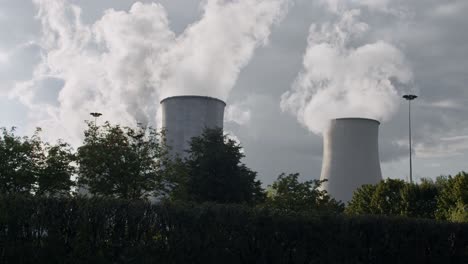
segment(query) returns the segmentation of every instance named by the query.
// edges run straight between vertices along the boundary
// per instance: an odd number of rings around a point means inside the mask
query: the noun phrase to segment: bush
[[[288,213],[281,213],[263,209],[255,209],[237,205],[225,205],[207,204],[199,205],[174,203],[153,205],[140,201],[101,199],[81,199],[10,196],[2,196],[0,200],[0,262],[5,263],[393,263],[465,263],[468,259],[468,225],[428,220],[362,216],[354,217]]]

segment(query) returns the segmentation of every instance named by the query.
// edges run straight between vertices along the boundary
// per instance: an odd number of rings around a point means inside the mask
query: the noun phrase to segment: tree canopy
[[[7,194],[24,194],[51,195],[69,195],[73,182],[71,178],[74,172],[75,168],[72,163],[74,159],[73,151],[69,145],[60,141],[54,145],[49,144],[42,141],[39,135],[41,129],[37,129],[31,137],[19,137],[14,134],[14,129],[8,130],[2,127],[0,138],[0,193]]]
[[[225,203],[244,203],[253,204],[264,200],[264,193],[261,187],[261,182],[256,179],[257,173],[248,168],[241,160],[244,156],[241,146],[235,141],[223,133],[222,129],[217,128],[215,129],[205,129],[202,135],[191,140],[188,152],[188,156],[184,162],[187,172],[188,177],[186,189],[188,199],[199,202],[207,201]]]
[[[287,175],[282,173],[273,184],[268,187],[267,196],[267,206],[281,210],[299,212],[324,211],[329,212],[341,212],[343,209],[343,205],[331,198],[326,191],[319,189],[323,181],[317,180],[299,182],[299,174],[297,173]]]
[[[152,198],[195,202],[234,203],[268,207],[277,210],[291,212],[316,212],[339,213],[343,211],[344,205],[331,198],[321,187],[322,182],[318,180],[299,181],[299,174],[281,174],[265,191],[257,177],[257,173],[243,163],[244,153],[241,145],[224,133],[222,129],[207,129],[199,136],[191,139],[187,157],[183,160],[168,155],[163,132],[158,132],[151,128],[133,128],[105,123],[101,126],[97,126],[90,121],[84,135],[83,143],[76,151],[63,140],[52,144],[42,141],[39,128],[29,137],[18,137],[13,129],[0,128],[0,194],[20,194],[40,196],[72,196],[76,186],[80,195],[86,189],[92,196],[118,198],[131,200]],[[418,184],[412,184],[396,179],[388,179],[374,185],[363,185],[355,191],[351,200],[346,206],[345,213],[352,215],[374,215],[399,216],[468,222],[468,173],[462,172],[454,176],[440,176],[436,180],[422,179]]]
[[[25,137],[21,138],[14,135],[14,127],[10,131],[2,127],[0,139],[0,191],[7,194],[18,193],[31,193],[34,189],[34,185],[40,172],[40,167],[39,163],[42,158],[41,144],[37,130],[32,137]]]
[[[77,157],[77,162],[79,166],[78,173],[78,184],[88,189],[91,194],[102,196],[111,196],[126,199],[135,199],[146,198],[150,196],[156,196],[163,177],[163,170],[165,162],[167,161],[166,156],[167,151],[161,141],[160,134],[153,129],[149,128],[148,129],[142,128],[134,129],[117,125],[112,125],[107,122],[101,127],[95,126],[94,123],[88,122],[88,128],[85,132],[84,144],[78,148]]]
[[[76,166],[74,166],[75,156],[73,150],[69,144],[61,141],[59,141],[56,145],[44,144],[43,155],[42,154],[43,159],[41,162],[41,169],[37,180],[38,184],[37,193],[39,195],[54,195],[65,196],[70,195],[71,187],[75,186],[75,183],[72,178],[76,171]]]
[[[420,184],[412,184],[396,179],[387,179],[375,185],[363,185],[355,191],[351,200],[346,207],[346,212],[350,214],[371,214],[393,216],[401,216],[425,218],[434,218],[438,209],[437,202],[437,198],[439,194],[440,188],[430,180],[423,179]]]
[[[436,217],[440,219],[458,221],[468,221],[468,175],[466,172],[462,172],[452,177],[452,176],[445,177],[443,176],[436,178],[436,185],[440,188],[440,193],[437,198],[437,208]]]

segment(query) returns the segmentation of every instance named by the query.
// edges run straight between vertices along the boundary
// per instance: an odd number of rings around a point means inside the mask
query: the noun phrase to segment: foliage
[[[463,219],[468,222],[468,217],[463,217],[467,215],[465,209],[468,208],[468,173],[462,172],[453,177],[452,176],[444,177],[440,177],[436,180],[436,184],[438,185],[441,190],[439,195],[437,198],[437,206],[438,208],[436,214],[437,219],[448,220],[454,220],[459,221]]]
[[[110,199],[50,198],[11,196],[0,196],[0,263],[199,263],[383,263],[465,263],[468,258],[468,224],[404,218],[331,216],[256,209],[238,205],[192,204],[151,204],[146,202]]]
[[[437,197],[439,194],[439,190],[435,184],[430,180],[422,179],[421,183],[417,184],[410,184],[406,183],[401,193],[401,197],[403,205],[402,211],[401,215],[412,217],[419,217],[426,218],[435,219],[435,215],[437,208]]]
[[[454,208],[451,208],[450,213],[449,220],[456,222],[468,222],[468,205],[458,202]]]
[[[372,197],[371,204],[373,214],[384,215],[402,215],[405,207],[404,202],[401,198],[401,194],[405,186],[405,182],[401,180],[389,179],[381,182],[377,185]]]
[[[156,191],[162,189],[161,185],[164,165],[167,163],[166,152],[164,145],[160,143],[160,134],[153,129],[148,129],[140,128],[136,130],[128,127],[121,127],[118,125],[112,125],[107,122],[102,127],[96,126],[91,122],[88,122],[88,128],[85,132],[84,144],[78,148],[77,158],[79,179],[79,186],[86,186],[92,194],[100,196],[109,196],[127,199],[139,199],[158,195]]]
[[[422,184],[410,184],[400,180],[388,179],[375,185],[365,185],[359,188],[355,191],[351,200],[347,205],[346,212],[350,214],[366,214],[402,216],[429,218],[433,218],[437,207],[436,202],[436,198],[438,194],[438,190],[436,186],[428,180],[423,180]]]
[[[164,175],[162,187],[165,190],[163,191],[164,195],[160,198],[165,201],[189,201],[190,199],[188,188],[189,180],[188,169],[186,165],[183,160],[178,157],[173,157],[168,166],[164,167]]]
[[[264,200],[265,195],[261,187],[260,181],[256,180],[256,173],[244,165],[240,160],[245,156],[242,152],[242,147],[235,141],[224,135],[222,129],[206,129],[201,136],[192,138],[190,144],[189,157],[184,161],[187,171],[188,178],[186,184],[187,195],[188,199],[198,202],[202,202],[209,201],[223,203],[243,203],[254,204]]]
[[[316,180],[301,182],[298,181],[299,175],[298,173],[286,175],[283,172],[272,185],[268,187],[266,206],[280,210],[299,212],[324,211],[329,212],[339,212],[343,211],[344,207],[342,204],[329,197],[326,191],[319,189],[323,181]]]
[[[71,188],[74,184],[71,178],[75,170],[73,165],[74,157],[73,151],[68,144],[60,141],[54,145],[43,142],[39,135],[41,129],[36,129],[35,133],[30,137],[19,137],[14,135],[14,129],[9,130],[2,128],[2,134],[0,137],[0,194],[17,194],[56,195],[69,195]]]
[[[361,187],[354,191],[352,199],[348,203],[345,210],[346,213],[354,215],[358,215],[362,214],[366,215],[373,214],[374,210],[372,201],[377,185],[366,184],[368,185],[362,185]]]
[[[8,194],[19,193],[31,193],[34,189],[35,183],[40,170],[39,162],[42,158],[41,142],[39,136],[38,137],[39,130],[37,130],[32,137],[25,137],[21,138],[14,135],[14,128],[10,130],[1,127],[0,146],[0,193]]]
[[[71,188],[74,184],[72,177],[77,169],[73,164],[75,157],[73,150],[69,144],[60,141],[55,145],[45,144],[44,148],[44,152],[40,173],[38,173],[38,188],[36,192],[37,195],[58,195],[62,196],[66,195],[70,195]]]

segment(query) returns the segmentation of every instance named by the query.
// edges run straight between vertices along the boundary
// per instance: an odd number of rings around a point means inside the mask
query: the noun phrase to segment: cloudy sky
[[[120,0],[108,1],[80,0],[0,0],[0,127],[16,126],[20,134],[30,134],[37,125],[43,128],[43,137],[51,141],[61,137],[76,145],[80,143],[84,121],[92,111],[103,112],[101,119],[133,127],[138,121],[158,127],[159,101],[168,95],[194,94],[217,97],[227,102],[225,129],[240,140],[245,149],[247,165],[259,172],[259,178],[268,185],[282,172],[300,172],[304,179],[320,178],[322,147],[321,133],[330,117],[368,117],[382,121],[380,133],[380,152],[384,177],[406,179],[408,175],[407,103],[400,96],[410,91],[421,96],[413,104],[413,134],[415,147],[414,172],[416,179],[454,173],[467,169],[468,141],[468,110],[465,106],[468,98],[468,32],[468,1],[408,0],[178,0],[143,1]]]

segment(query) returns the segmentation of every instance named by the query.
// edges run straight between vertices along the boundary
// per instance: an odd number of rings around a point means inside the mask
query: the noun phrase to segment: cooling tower
[[[321,180],[328,180],[323,183],[323,187],[334,199],[347,202],[351,199],[354,191],[361,186],[365,184],[375,184],[382,180],[379,156],[378,141],[378,131],[380,123],[374,119],[354,118],[340,118],[331,120],[328,130],[324,132],[323,158],[322,167]]]
[[[166,140],[167,144],[170,148],[170,154],[173,156],[178,155],[182,158],[188,157],[186,151],[189,147],[189,143],[192,137],[200,136],[205,128],[223,128],[225,102],[221,100],[214,98],[202,96],[176,96],[166,98],[161,101],[162,113],[162,126],[166,133]]]

